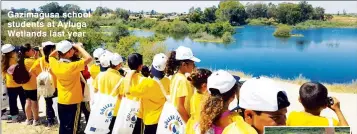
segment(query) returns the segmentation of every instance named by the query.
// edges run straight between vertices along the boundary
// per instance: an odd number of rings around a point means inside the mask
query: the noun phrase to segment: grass
[[[325,134],[325,127],[266,127],[265,130],[265,134]],[[335,130],[335,134],[350,134],[350,128],[348,127],[336,127]]]
[[[348,93],[357,94],[357,80],[353,80],[352,82],[346,83],[321,83],[326,86],[330,92],[344,93]],[[307,82],[310,82],[310,80],[305,77],[301,75],[298,76],[292,79],[284,79],[278,76],[274,76],[270,77],[269,76],[265,76],[263,77],[268,77],[274,80],[284,82],[300,85],[301,85]],[[245,72],[237,71],[228,71],[234,75],[237,75],[242,78],[252,78],[253,76],[254,75],[243,73]]]

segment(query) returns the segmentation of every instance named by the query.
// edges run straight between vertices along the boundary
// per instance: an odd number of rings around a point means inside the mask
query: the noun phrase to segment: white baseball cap
[[[94,58],[98,58],[103,54],[106,52],[103,48],[98,48],[94,50],[93,55]]]
[[[73,46],[74,45],[70,42],[66,40],[64,40],[56,44],[56,50],[60,52],[65,53],[69,51]]]
[[[7,53],[11,52],[15,50],[15,47],[13,45],[9,44],[6,44],[1,47],[1,52],[3,53]]]
[[[111,56],[114,54],[108,51],[105,52],[105,53],[101,55],[99,59],[100,63],[101,66],[106,68],[107,67],[111,66],[110,65]]]
[[[262,77],[254,78],[245,81],[240,89],[239,106],[241,108],[253,110],[258,111],[266,111],[271,112],[278,111],[279,109],[288,107],[290,104],[287,97],[286,91],[278,83],[271,79]]]
[[[190,48],[182,46],[180,46],[175,50],[176,52],[176,57],[175,55],[176,60],[191,60],[195,62],[200,62],[201,60],[195,57],[194,56],[192,50]]]
[[[53,45],[54,46],[56,44],[50,41],[47,41],[42,43],[42,47],[47,47],[45,46]]]
[[[110,58],[109,56],[111,64],[115,65],[116,66],[123,62],[123,60],[121,56],[117,53],[114,53],[113,56],[112,54]]]
[[[222,70],[219,70],[214,72],[208,77],[207,82],[207,87],[208,89],[212,88],[217,89],[219,90],[220,94],[223,94],[227,92],[231,89],[233,88],[233,87],[240,78],[236,76],[237,77],[235,77],[226,71]],[[210,90],[207,91],[211,94]]]
[[[168,59],[166,55],[162,53],[158,53],[160,54],[157,54],[154,56],[152,64],[153,68],[154,68],[158,71],[164,71],[166,66],[166,63]]]

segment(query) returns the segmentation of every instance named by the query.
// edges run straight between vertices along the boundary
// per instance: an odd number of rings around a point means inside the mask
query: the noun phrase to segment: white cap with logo
[[[110,65],[110,61],[113,54],[114,53],[108,52],[110,51],[105,51],[105,53],[101,55],[99,59],[100,63],[101,66],[104,67],[109,67]]]
[[[153,59],[152,66],[154,68],[159,71],[164,71],[166,66],[167,59],[168,59],[166,55],[162,53],[158,53],[160,54],[156,54]]]
[[[207,82],[207,87],[208,89],[212,88],[217,89],[219,90],[220,94],[223,94],[227,92],[231,89],[233,88],[233,87],[239,79],[236,78],[228,72],[223,70],[219,70],[214,72],[208,77]],[[207,91],[211,94],[210,90]]]
[[[286,92],[278,83],[273,80],[268,78],[261,77],[259,78],[253,78],[246,81],[245,81],[240,89],[239,106],[241,108],[253,110],[258,111],[266,111],[271,112],[278,111],[280,106],[281,107],[286,107],[290,105],[289,101],[288,101]],[[280,99],[278,99],[279,97],[280,95]]]
[[[42,47],[50,46],[50,45],[54,46],[56,44],[50,41],[47,41],[42,43]]]
[[[74,45],[70,42],[66,40],[64,40],[56,44],[56,50],[62,53],[65,53],[69,51],[73,46]]]
[[[195,57],[194,56],[192,50],[190,48],[182,46],[180,46],[175,50],[176,52],[176,57],[175,55],[176,60],[191,60],[195,62],[200,62],[201,60]]]
[[[1,47],[1,52],[3,53],[7,53],[11,52],[15,50],[15,47],[13,45],[9,44],[6,44]]]
[[[121,56],[117,53],[114,53],[113,56],[112,54],[110,58],[109,56],[111,64],[115,65],[116,66],[123,62],[123,60]]]

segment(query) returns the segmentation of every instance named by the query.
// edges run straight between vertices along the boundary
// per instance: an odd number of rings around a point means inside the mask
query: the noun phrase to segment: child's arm
[[[333,97],[334,103],[330,108],[335,112],[339,120],[339,124],[337,125],[342,126],[349,126],[340,108],[340,101],[336,99],[338,98]]]
[[[186,110],[184,106],[185,102],[185,96],[183,97],[179,97],[178,100],[179,100],[178,103],[179,101],[177,108],[178,106],[178,111],[182,118],[185,122],[186,124],[189,118],[190,118],[189,114]]]

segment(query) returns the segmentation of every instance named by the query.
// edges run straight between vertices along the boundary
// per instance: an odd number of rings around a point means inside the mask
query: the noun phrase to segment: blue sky
[[[118,7],[134,11],[142,11],[140,10],[149,11],[153,10],[160,12],[188,12],[189,8],[193,6],[196,7],[201,7],[202,9],[216,5],[216,7],[219,3],[219,1],[58,1],[59,5],[71,4],[75,4],[79,6],[83,9],[90,9],[88,8],[94,9],[98,6],[102,6],[114,9]],[[357,13],[357,1],[307,1],[315,7],[319,6],[325,8],[325,13],[337,13],[339,10],[341,14],[344,9],[349,13]],[[52,2],[50,1],[2,1],[2,8],[10,9],[11,7],[20,8],[30,8],[28,9],[36,8],[47,3]],[[267,3],[271,2],[275,4],[281,3],[285,1],[262,1],[263,3]],[[244,5],[249,2],[254,3],[258,1],[241,1]],[[288,2],[298,3],[298,1],[290,1]]]

